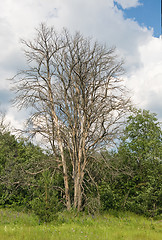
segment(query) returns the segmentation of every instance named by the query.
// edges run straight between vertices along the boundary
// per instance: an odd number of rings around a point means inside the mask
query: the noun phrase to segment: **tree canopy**
[[[162,188],[162,163],[162,131],[156,115],[147,110],[136,110],[133,115],[129,116],[127,122],[121,142],[119,146],[117,156],[119,166],[125,165],[129,169],[130,175],[121,174],[121,179],[119,176],[118,182],[118,188],[120,188],[122,193],[125,197],[124,206],[126,205],[129,206],[129,209],[140,213],[151,212],[153,215],[161,212]],[[121,184],[119,184],[119,180],[120,178]]]

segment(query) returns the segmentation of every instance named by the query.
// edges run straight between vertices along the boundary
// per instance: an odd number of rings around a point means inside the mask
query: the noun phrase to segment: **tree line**
[[[134,110],[130,99],[129,92],[124,85],[122,77],[123,71],[123,61],[118,59],[113,48],[108,49],[92,39],[85,38],[78,32],[72,35],[65,29],[60,33],[56,32],[53,27],[47,27],[44,23],[37,29],[34,40],[22,41],[27,62],[26,68],[20,71],[12,80],[12,89],[16,95],[13,102],[19,109],[26,108],[32,111],[26,122],[26,127],[21,131],[21,135],[33,138],[39,136],[43,149],[22,138],[19,140],[6,129],[2,120],[0,151],[1,157],[1,205],[27,206],[38,214],[49,219],[53,213],[64,207],[68,210],[73,209],[80,211],[84,210],[91,212],[101,209],[105,210],[110,208],[121,209],[128,209],[142,213],[159,214],[160,196],[161,187],[160,182],[161,160],[161,129],[155,115],[145,110]]]

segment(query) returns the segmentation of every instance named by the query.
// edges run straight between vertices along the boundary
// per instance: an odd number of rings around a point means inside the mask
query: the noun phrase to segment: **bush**
[[[108,184],[104,182],[102,182],[102,183],[99,187],[100,198],[101,202],[102,210],[115,209],[116,207],[116,203],[115,196],[109,185],[110,184]]]

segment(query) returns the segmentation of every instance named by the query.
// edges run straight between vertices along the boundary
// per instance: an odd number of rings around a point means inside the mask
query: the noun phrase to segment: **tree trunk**
[[[63,177],[64,181],[65,191],[66,204],[67,210],[69,210],[71,209],[71,205],[69,189],[68,178],[67,167],[65,158],[64,153],[63,144],[61,136],[60,128],[57,115],[56,114],[54,110],[54,106],[53,102],[54,102],[53,100],[51,84],[50,80],[49,81],[49,96],[51,104],[51,108],[52,116],[54,122],[56,126],[57,132],[57,136],[58,144],[60,151],[61,158],[62,162],[63,170]],[[50,79],[50,77],[48,78]]]
[[[63,148],[62,143],[60,136],[60,132],[59,128],[57,129],[58,135],[58,142],[61,156],[63,169],[63,176],[64,180],[65,192],[66,204],[67,210],[70,210],[71,208],[70,194],[69,191],[68,176],[67,169],[66,160],[65,160]]]

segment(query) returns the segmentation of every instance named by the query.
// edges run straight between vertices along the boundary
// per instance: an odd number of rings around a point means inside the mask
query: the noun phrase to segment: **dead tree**
[[[51,147],[54,154],[61,156],[67,209],[71,209],[71,202],[69,190],[67,163],[64,152],[64,148],[68,149],[73,170],[72,174],[74,193],[73,206],[80,211],[82,204],[82,196],[84,189],[83,182],[88,160],[91,154],[92,150],[100,148],[113,142],[119,131],[123,116],[129,110],[130,102],[127,91],[123,84],[121,76],[123,72],[123,62],[118,60],[114,48],[108,49],[104,46],[85,38],[79,32],[71,36],[67,30],[63,30],[61,34],[56,33],[53,28],[49,28],[43,24],[37,31],[37,38],[33,41],[23,41],[26,57],[28,61],[28,68],[22,71],[13,78],[13,88],[16,92],[15,104],[19,107],[31,107],[33,111],[28,120],[28,131],[34,134],[41,134]]]

